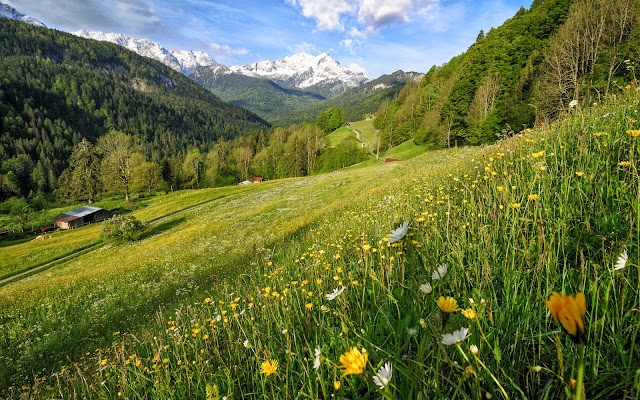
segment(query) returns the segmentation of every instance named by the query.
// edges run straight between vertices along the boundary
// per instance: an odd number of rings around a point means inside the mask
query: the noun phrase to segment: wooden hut
[[[108,210],[96,207],[88,206],[82,207],[60,215],[54,218],[54,226],[55,226],[61,229],[71,229],[88,224],[104,220],[109,218],[109,214]]]

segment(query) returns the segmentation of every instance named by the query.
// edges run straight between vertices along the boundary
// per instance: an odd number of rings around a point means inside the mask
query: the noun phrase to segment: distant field
[[[365,142],[369,143],[369,146],[373,148],[375,145],[377,137],[375,128],[373,126],[373,120],[365,120],[363,121],[352,122],[351,125],[361,133],[361,139]]]
[[[332,147],[338,144],[348,137],[355,137],[354,132],[346,126],[342,126],[326,136],[327,142],[328,140],[328,145]]]

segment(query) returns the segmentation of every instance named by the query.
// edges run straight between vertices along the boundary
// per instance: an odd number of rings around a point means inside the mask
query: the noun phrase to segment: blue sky
[[[122,33],[155,41],[172,50],[201,50],[207,52],[219,62],[226,65],[245,64],[267,58],[278,59],[302,50],[312,54],[327,52],[343,65],[362,72],[371,78],[399,70],[425,72],[433,65],[439,65],[467,49],[474,41],[479,31],[499,26],[522,6],[529,8],[532,0],[260,0],[0,0],[41,21],[49,27],[65,31],[76,31],[82,29]]]

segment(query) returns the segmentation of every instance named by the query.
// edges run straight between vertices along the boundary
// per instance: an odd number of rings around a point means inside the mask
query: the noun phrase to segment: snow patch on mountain
[[[73,33],[73,34],[80,37],[113,43],[130,50],[140,55],[157,60],[173,69],[186,75],[191,74],[199,66],[207,66],[216,64],[215,60],[205,53],[201,51],[181,50],[171,51],[156,43],[147,39],[140,39],[119,33],[106,33],[94,31],[81,30]]]
[[[0,3],[0,18],[4,18],[9,19],[18,20],[29,24],[46,28],[45,24],[25,14],[18,11],[14,8],[6,4]]]
[[[300,88],[307,88],[325,83],[334,83],[339,82],[348,87],[355,87],[367,82],[368,78],[362,73],[357,73],[341,66],[339,62],[332,58],[326,52],[316,56],[302,52],[274,61],[268,59],[249,64],[229,67],[230,72],[249,76],[269,79]]]

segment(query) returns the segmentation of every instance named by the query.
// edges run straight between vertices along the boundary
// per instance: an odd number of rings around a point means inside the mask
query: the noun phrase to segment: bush
[[[118,241],[135,241],[140,237],[145,227],[144,223],[138,220],[133,215],[114,215],[112,218],[104,222],[101,233],[103,240],[108,240],[112,239]]]

